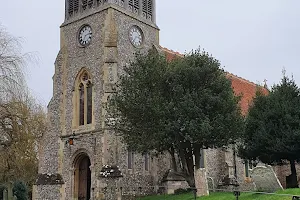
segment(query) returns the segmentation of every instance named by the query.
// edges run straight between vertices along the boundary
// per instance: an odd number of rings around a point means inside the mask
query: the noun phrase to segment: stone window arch
[[[91,77],[89,73],[86,69],[82,69],[78,75],[76,79],[74,100],[75,100],[74,110],[75,118],[74,116],[76,126],[83,126],[88,125],[93,123],[93,86]]]

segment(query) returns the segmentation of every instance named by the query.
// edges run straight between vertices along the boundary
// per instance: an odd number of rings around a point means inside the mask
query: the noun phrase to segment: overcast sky
[[[282,68],[286,69],[288,75],[293,74],[295,80],[300,86],[300,0],[294,0],[187,0],[183,1],[177,0],[157,0],[157,23],[160,28],[160,42],[162,46],[183,53],[200,46],[217,58],[225,68],[225,70],[256,83],[262,83],[264,79],[268,79],[268,85],[279,82],[282,75]],[[38,66],[31,65],[28,70],[28,83],[34,94],[46,105],[52,96],[52,78],[54,71],[54,62],[59,49],[59,27],[64,19],[64,0],[53,0],[49,1],[41,0],[13,0],[6,1],[2,0],[0,8],[0,23],[12,34],[23,39],[24,52],[36,52],[39,58]]]

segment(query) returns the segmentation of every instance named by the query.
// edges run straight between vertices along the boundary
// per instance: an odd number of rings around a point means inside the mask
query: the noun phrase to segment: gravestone
[[[170,169],[164,174],[164,175],[161,182],[162,182],[162,187],[160,187],[160,189],[159,193],[174,194],[175,190],[180,189],[185,189],[189,188],[189,186],[185,179],[181,176],[180,176],[176,173],[174,173],[174,171]]]
[[[270,192],[274,192],[283,188],[275,173],[273,169],[270,165],[258,165],[258,166],[248,171],[250,171],[250,175],[256,186],[256,189],[259,191]]]
[[[195,183],[197,190],[197,195],[198,197],[202,196],[206,196],[209,195],[209,190],[208,185],[206,172],[205,168],[201,168],[199,169],[195,170],[194,175],[195,179]]]

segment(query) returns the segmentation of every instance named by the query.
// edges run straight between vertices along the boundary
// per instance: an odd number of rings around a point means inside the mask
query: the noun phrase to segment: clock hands
[[[141,31],[139,27],[135,26],[131,28],[130,33],[130,40],[132,44],[136,47],[140,47],[142,45],[143,41],[142,31]]]
[[[90,26],[87,25],[83,27],[80,31],[79,37],[80,43],[81,45],[85,45],[89,44],[90,40],[91,42],[92,35],[92,31]]]

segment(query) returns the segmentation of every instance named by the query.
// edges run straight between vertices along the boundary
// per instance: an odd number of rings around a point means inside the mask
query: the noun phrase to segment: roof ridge
[[[254,83],[254,82],[241,77],[227,71],[225,71],[226,74],[230,76],[234,77],[240,80],[241,81],[245,82],[254,86],[258,86],[264,88],[264,86]],[[167,48],[160,45],[159,44],[160,48],[161,48],[165,51],[172,54],[182,57],[185,55],[180,53],[181,52],[176,52],[172,50]]]
[[[251,84],[257,86],[262,87],[264,86],[255,83],[251,81],[241,77],[229,72],[225,71],[226,74],[234,77],[240,80]]]
[[[168,53],[176,54],[177,55],[183,57],[184,55],[177,51],[174,51],[165,47],[162,47],[160,44],[160,46],[163,50],[168,51]]]

